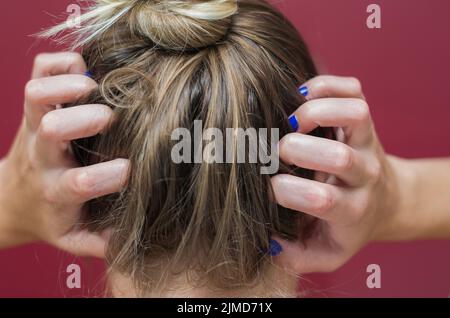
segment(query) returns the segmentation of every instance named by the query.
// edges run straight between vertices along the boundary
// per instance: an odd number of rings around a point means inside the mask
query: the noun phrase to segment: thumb
[[[278,266],[297,275],[318,272],[333,272],[343,264],[341,253],[327,245],[317,240],[312,239],[305,243],[298,241],[286,241],[274,235],[273,239],[279,243],[282,249],[281,253],[277,256],[273,258],[274,263]]]
[[[110,228],[101,232],[91,232],[85,229],[82,230],[78,229],[74,229],[63,236],[57,241],[55,245],[59,248],[69,253],[73,254],[77,256],[83,256],[94,257],[102,259],[105,259],[107,245],[112,232]]]

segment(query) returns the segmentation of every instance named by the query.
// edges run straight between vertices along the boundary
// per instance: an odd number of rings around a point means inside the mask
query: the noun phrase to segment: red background
[[[450,156],[450,107],[450,91],[448,87],[450,46],[450,2],[446,0],[415,1],[407,0],[338,0],[276,0],[277,4],[297,26],[308,42],[322,72],[359,77],[363,83],[380,137],[388,152],[406,157]],[[310,276],[306,284],[310,289],[319,291],[317,295],[331,296],[398,297],[403,296],[448,297],[450,293],[450,241],[383,244],[372,244],[359,253],[353,260],[336,273]],[[51,24],[64,12],[70,0],[37,0],[31,1],[2,1],[0,5],[1,61],[1,73],[0,156],[5,155],[21,119],[24,86],[29,77],[33,56],[40,52],[57,50],[44,43],[39,43],[30,35]],[[73,257],[46,246],[32,245],[0,252],[0,296],[38,296],[102,296],[102,263]],[[82,267],[82,290],[70,290],[65,286],[67,265],[74,262]],[[373,263],[380,264],[382,272],[382,289],[371,290],[366,287],[366,266]],[[382,29],[370,30],[366,27],[367,5],[376,2],[382,8]]]

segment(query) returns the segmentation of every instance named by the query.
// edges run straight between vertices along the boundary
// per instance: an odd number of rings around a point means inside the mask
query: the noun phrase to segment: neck
[[[175,283],[161,291],[156,292],[152,291],[148,291],[144,292],[138,291],[130,278],[116,272],[111,274],[109,278],[109,283],[112,296],[120,298],[138,297],[153,298],[252,298],[256,297],[260,298],[283,297],[296,297],[296,292],[298,280],[291,275],[277,270],[270,279],[270,284],[266,283],[262,283],[250,288],[244,288],[224,290],[216,290],[206,286],[199,287],[190,285],[186,279],[180,279]]]

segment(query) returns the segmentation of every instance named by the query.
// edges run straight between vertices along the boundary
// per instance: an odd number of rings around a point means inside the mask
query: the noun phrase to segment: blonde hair
[[[141,33],[156,43],[166,48],[181,50],[187,48],[200,48],[217,42],[225,35],[231,21],[230,17],[236,13],[238,8],[237,0],[215,0],[203,1],[195,0],[191,1],[181,0],[97,0],[87,13],[83,14],[79,20],[82,24],[81,28],[73,30],[70,35],[76,37],[73,48],[85,45],[94,39],[98,38],[124,16],[128,14],[130,21],[130,27],[133,33]],[[71,21],[67,21],[41,33],[45,37],[51,37],[73,27]]]
[[[317,74],[315,67],[306,47],[295,28],[277,11],[263,0],[243,0],[239,1],[227,0],[197,1],[131,0],[127,1],[97,0],[96,5],[81,18],[86,24],[68,34],[75,37],[75,47],[83,45],[83,55],[94,78],[100,82],[100,89],[78,103],[106,103],[114,109],[117,117],[106,134],[74,142],[74,150],[81,164],[88,165],[120,157],[130,158],[132,166],[129,184],[121,194],[91,201],[85,222],[93,231],[110,227],[116,229],[108,246],[108,262],[114,270],[131,277],[143,293],[166,290],[171,282],[182,280],[180,274],[196,285],[205,285],[218,290],[240,289],[263,285],[267,293],[276,285],[269,278],[272,260],[268,252],[270,235],[277,234],[287,239],[306,241],[315,225],[300,213],[277,206],[271,199],[270,176],[260,174],[261,163],[226,163],[176,164],[171,161],[172,131],[180,126],[192,130],[194,119],[202,120],[204,128],[278,128],[283,136],[291,131],[286,117],[305,101],[297,93],[297,86]],[[290,173],[307,178],[313,178],[313,172],[282,165],[280,172]],[[67,29],[67,24],[62,24],[43,34],[53,36]],[[314,134],[323,136],[323,131],[317,130]]]

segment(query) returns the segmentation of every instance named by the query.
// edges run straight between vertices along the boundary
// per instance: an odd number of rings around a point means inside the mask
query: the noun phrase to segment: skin
[[[450,160],[405,160],[386,155],[378,140],[360,84],[356,79],[327,76],[320,76],[304,84],[309,88],[308,102],[294,112],[300,124],[299,131],[285,136],[279,146],[281,160],[288,163],[318,171],[316,180],[307,180],[287,175],[277,175],[272,180],[276,200],[280,205],[306,213],[321,220],[316,235],[305,245],[298,242],[287,242],[277,238],[284,250],[274,260],[282,266],[296,273],[333,271],[343,264],[368,242],[379,240],[406,240],[450,237],[450,196],[442,195],[442,189],[450,189]],[[36,59],[32,77],[25,90],[24,119],[10,152],[0,163],[0,249],[36,241],[43,241],[76,255],[103,257],[109,233],[90,233],[78,228],[77,224],[83,212],[83,203],[93,198],[120,191],[125,186],[130,163],[123,158],[82,169],[77,166],[70,152],[69,141],[98,134],[106,129],[113,118],[111,110],[106,105],[84,105],[68,109],[58,109],[57,105],[74,101],[96,87],[97,83],[82,74],[87,70],[80,55],[73,53],[40,54]],[[331,141],[305,135],[319,125],[337,128],[339,141]]]
[[[25,87],[24,117],[19,131],[8,155],[0,163],[0,249],[36,241],[43,241],[75,255],[103,257],[108,231],[101,233],[91,233],[78,227],[77,224],[83,211],[83,204],[91,199],[119,191],[125,184],[129,164],[127,160],[119,159],[89,167],[79,168],[70,152],[70,140],[96,135],[106,129],[113,118],[112,110],[104,105],[85,105],[62,110],[58,105],[73,102],[97,87],[97,83],[83,74],[87,70],[81,55],[74,53],[57,53],[55,54],[43,54],[36,57],[31,79]]]
[[[277,175],[272,180],[276,201],[282,206],[304,212],[320,220],[318,228],[313,238],[304,244],[297,242],[287,242],[275,237],[283,246],[283,252],[275,259],[279,264],[298,274],[313,272],[330,272],[339,268],[366,244],[372,241],[388,240],[395,241],[438,238],[450,238],[450,197],[441,191],[450,188],[450,159],[418,160],[406,160],[386,155],[378,139],[360,83],[357,79],[329,76],[319,76],[304,84],[309,90],[308,101],[294,113],[299,123],[299,131],[285,136],[279,143],[280,159],[287,163],[318,171],[316,180],[307,180],[288,175]],[[338,141],[327,140],[305,135],[318,126],[327,127],[337,127]]]

